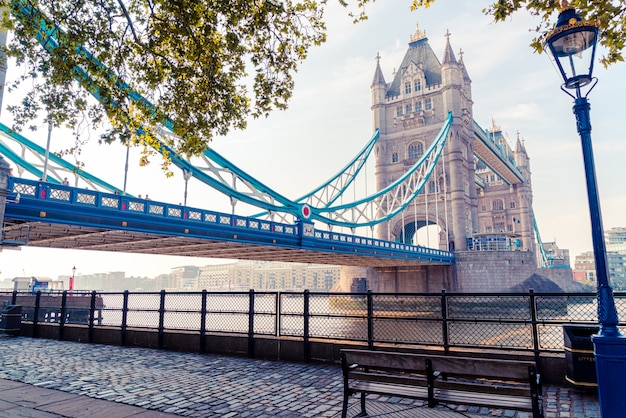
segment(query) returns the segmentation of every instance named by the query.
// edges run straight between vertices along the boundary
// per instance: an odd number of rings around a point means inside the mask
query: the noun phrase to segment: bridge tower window
[[[421,80],[417,79],[419,80],[415,80],[414,85],[414,90],[417,92],[421,91]]]
[[[504,203],[502,199],[495,199],[492,203],[492,210],[496,211],[500,211],[504,210]]]
[[[431,110],[432,108],[432,99],[426,99],[425,104],[425,110]]]
[[[510,202],[510,207],[511,209],[515,209],[516,205],[517,204],[513,201]]]
[[[411,92],[411,84],[410,82],[406,82],[405,85],[405,94],[410,94]]]
[[[398,118],[399,117],[403,115],[403,108],[402,106],[398,106],[396,110]]]
[[[423,149],[424,145],[420,142],[413,142],[415,143],[411,143],[408,147],[408,158],[411,159],[416,159],[422,156],[423,154]]]
[[[422,103],[421,101],[417,101],[415,104],[415,111],[418,112],[422,111]]]
[[[392,163],[397,163],[399,160],[398,152],[396,151],[395,150],[392,154]]]
[[[406,114],[410,114],[412,111],[412,104],[407,104],[405,107],[405,112]]]

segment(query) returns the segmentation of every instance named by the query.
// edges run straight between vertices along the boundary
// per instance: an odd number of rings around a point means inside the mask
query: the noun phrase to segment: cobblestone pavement
[[[340,367],[327,364],[306,364],[266,361],[216,355],[204,355],[135,348],[17,337],[0,336],[0,380],[0,390],[11,381],[26,383],[36,396],[44,396],[35,390],[68,394],[79,395],[82,400],[107,401],[112,407],[121,404],[141,408],[145,412],[149,411],[191,417],[340,417],[342,397],[342,381]],[[427,409],[422,402],[390,397],[372,396],[368,398],[368,411],[372,416],[379,415],[387,417],[490,417],[527,418],[531,414],[515,411],[461,406]],[[597,397],[567,388],[549,386],[544,388],[545,418],[599,418]],[[59,413],[48,415],[8,415],[1,407],[4,400],[0,395],[0,416],[58,417],[81,416]],[[351,401],[350,417],[358,413],[357,397]],[[136,415],[131,414],[105,415],[108,417],[159,416],[163,415]]]

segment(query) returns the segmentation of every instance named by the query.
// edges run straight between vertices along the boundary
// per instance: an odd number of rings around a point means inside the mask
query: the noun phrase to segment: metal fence
[[[380,293],[255,292],[251,290],[247,292],[168,292],[142,293],[74,292],[70,291],[32,294],[16,292],[0,293],[0,302],[22,305],[22,320],[33,324],[36,337],[38,324],[44,322],[59,323],[59,339],[66,324],[81,324],[93,329],[99,327],[119,328],[124,342],[127,328],[152,329],[159,333],[159,345],[165,331],[198,332],[201,337],[209,333],[247,334],[251,345],[256,336],[303,338],[306,353],[310,340],[336,340],[366,343],[370,348],[394,345],[454,347],[529,351],[533,353],[563,351],[563,324],[597,324],[597,302],[595,293],[447,293],[388,294]],[[622,319],[626,313],[626,293],[615,293],[615,303]]]

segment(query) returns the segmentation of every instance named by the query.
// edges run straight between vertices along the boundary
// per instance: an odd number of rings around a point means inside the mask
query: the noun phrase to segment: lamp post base
[[[596,359],[596,367],[598,383],[598,391],[601,416],[605,418],[625,416],[626,410],[626,384],[624,384],[624,378],[626,375],[626,336],[619,334],[610,336],[604,335],[593,335],[592,340],[594,344],[594,351]]]

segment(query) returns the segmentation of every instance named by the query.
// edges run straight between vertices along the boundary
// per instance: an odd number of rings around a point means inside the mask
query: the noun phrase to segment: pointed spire
[[[461,67],[463,77],[466,82],[471,82],[471,79],[468,73],[463,61],[463,57],[464,53],[462,49],[460,49],[459,52],[459,63]]]
[[[457,63],[455,56],[452,49],[450,45],[450,39],[451,33],[447,29],[445,34],[446,40],[446,46],[444,51],[443,64],[453,64]]]
[[[376,85],[381,85],[386,86],[386,83],[380,65],[380,58],[381,58],[379,53],[378,52],[375,58],[376,60],[376,67],[374,76],[371,87],[378,86]]]
[[[526,153],[526,152],[523,139],[520,139],[520,134],[519,129],[516,133],[516,147],[515,152],[517,153],[522,152]]]

